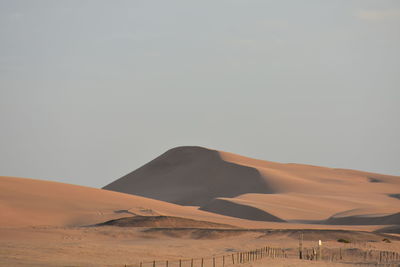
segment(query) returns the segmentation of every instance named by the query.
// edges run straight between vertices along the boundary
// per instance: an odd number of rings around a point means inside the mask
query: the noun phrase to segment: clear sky
[[[272,161],[304,163],[325,166],[358,169],[396,175],[400,174],[400,1],[371,0],[299,1],[211,0],[191,1],[187,0],[65,1],[0,0],[0,175],[30,177],[100,187],[141,166],[172,147],[184,145],[199,145]]]

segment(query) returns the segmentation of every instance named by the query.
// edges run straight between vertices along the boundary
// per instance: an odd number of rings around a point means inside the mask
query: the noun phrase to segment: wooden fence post
[[[193,267],[193,257],[191,260],[191,267]]]
[[[153,262],[153,267],[155,267],[156,266],[155,259]]]
[[[225,256],[223,256],[222,261],[223,259],[222,266],[223,267],[225,267]]]
[[[204,265],[204,260],[205,259],[201,258],[201,267],[205,266]]]
[[[213,257],[213,267],[215,267],[215,257]]]
[[[317,260],[322,260],[322,242],[320,239],[318,242],[318,253]]]
[[[166,267],[170,266],[169,265],[168,259],[166,262]]]
[[[299,238],[299,259],[303,259],[303,232],[301,232]]]

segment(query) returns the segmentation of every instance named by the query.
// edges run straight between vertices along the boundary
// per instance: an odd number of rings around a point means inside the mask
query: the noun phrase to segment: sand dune
[[[320,229],[322,225],[308,224],[289,224],[281,222],[259,221],[231,217],[200,210],[196,207],[183,206],[138,196],[87,187],[68,184],[23,178],[7,177],[0,177],[0,228],[31,227],[71,227],[92,225],[116,219],[132,216],[170,216],[186,219],[210,223],[228,225],[245,228],[265,228],[272,229],[289,228],[294,229],[299,228]],[[364,230],[377,230],[376,226],[350,226],[344,226],[345,229]],[[338,229],[338,226],[323,226],[323,228]]]
[[[134,215],[156,216],[160,215],[180,217],[244,227],[263,227],[278,228],[285,222],[305,224],[313,224],[380,225],[399,224],[400,200],[396,197],[400,190],[400,177],[356,171],[296,164],[284,164],[252,159],[228,153],[197,147],[179,147],[169,151],[144,166],[107,186],[105,190],[60,183],[20,178],[0,177],[0,226],[56,225],[61,226],[73,226],[94,224]],[[111,191],[111,190],[124,192],[129,194]]]
[[[148,197],[182,205],[200,206],[200,209],[230,216],[254,220],[329,223],[333,223],[329,218],[337,214],[345,212],[353,212],[349,217],[381,214],[390,215],[400,211],[400,200],[396,197],[400,192],[400,177],[353,170],[338,169],[290,163],[286,164],[253,159],[225,152],[198,147],[179,147],[170,150],[142,167],[104,187],[105,189]],[[373,221],[378,224],[386,224],[387,220],[377,220]]]

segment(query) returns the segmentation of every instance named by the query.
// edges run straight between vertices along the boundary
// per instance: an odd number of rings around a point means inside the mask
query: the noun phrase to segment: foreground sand
[[[292,253],[297,253],[298,242],[297,237],[286,234],[266,235],[262,233],[249,232],[233,233],[211,233],[199,235],[192,235],[187,233],[181,234],[176,232],[150,231],[144,231],[148,228],[123,228],[106,226],[108,227],[75,228],[40,227],[6,228],[0,228],[0,266],[121,266],[128,265],[137,266],[140,261],[149,262],[142,267],[152,266],[151,261],[155,260],[164,261],[157,266],[165,266],[165,260],[174,260],[207,257],[208,258],[218,255],[224,255],[265,246],[278,247],[284,247],[288,249],[292,249]],[[393,239],[391,243],[386,243],[379,240],[371,242],[355,235],[353,243],[349,244],[339,243],[333,240],[334,236],[326,235],[323,242],[324,248],[354,248],[395,251],[400,252],[400,242]],[[263,266],[267,263],[273,266],[343,266],[337,263],[301,261],[294,259],[266,259],[244,266]],[[304,240],[304,248],[316,247],[316,240]],[[211,261],[207,261],[205,267],[212,267]],[[170,262],[169,266],[177,266],[177,262]],[[190,267],[189,263],[185,262],[181,267]]]

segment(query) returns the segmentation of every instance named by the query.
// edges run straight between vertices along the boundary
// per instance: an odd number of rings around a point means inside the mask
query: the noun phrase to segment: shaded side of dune
[[[391,226],[387,226],[379,229],[374,232],[378,233],[383,233],[396,234],[400,234],[400,225],[393,225]]]
[[[327,224],[338,225],[400,225],[400,212],[394,214],[383,216],[356,216],[336,217],[332,217],[323,222]]]
[[[133,217],[128,217],[112,220],[107,221],[93,226],[107,226],[130,227],[141,227],[164,228],[238,228],[231,225],[226,224],[222,224],[205,221],[196,220],[178,217],[170,216],[131,216]]]
[[[177,147],[166,152],[157,158],[138,169],[115,181],[107,185],[103,189],[142,196],[182,205],[201,206],[206,204],[213,199],[219,197],[233,197],[247,193],[274,193],[274,191],[256,168],[244,166],[222,160],[218,151],[206,149],[201,147]]]
[[[400,200],[400,194],[388,194],[388,196],[393,198],[398,199]]]
[[[200,210],[202,210],[217,213],[223,215],[244,219],[260,221],[282,222],[286,222],[280,218],[273,215],[263,210],[250,206],[237,203],[224,199],[217,198],[212,201],[208,204],[201,207]]]

